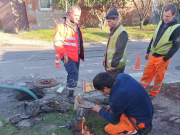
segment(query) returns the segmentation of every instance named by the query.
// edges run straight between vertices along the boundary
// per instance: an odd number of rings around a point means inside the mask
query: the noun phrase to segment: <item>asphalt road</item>
[[[13,46],[5,46],[7,47],[0,46],[0,82],[4,84],[11,84],[16,82],[29,81],[35,81],[39,79],[52,78],[57,80],[61,82],[61,83],[65,83],[67,74],[65,70],[62,62],[60,62],[62,66],[61,68],[54,68],[55,60],[55,52],[53,48],[39,48],[35,47]],[[93,77],[98,73],[104,71],[102,64],[104,58],[104,54],[106,47],[105,45],[92,45],[85,48],[85,62],[81,61],[80,65],[80,69],[79,80],[78,84],[80,84],[84,81],[92,81]],[[143,72],[145,65],[146,67],[147,62],[144,58],[145,53],[149,42],[129,42],[127,49],[127,64],[125,72],[133,77],[138,81],[141,79]],[[180,64],[179,60],[180,56],[179,50],[174,56],[171,61],[168,68],[167,72],[165,76],[164,83],[169,83],[176,82],[180,80],[180,73],[177,69]],[[134,71],[132,68],[134,67],[137,56],[140,52],[141,65],[142,71]]]
[[[55,52],[52,47],[48,48],[33,47],[33,46],[29,47],[25,46],[0,46],[0,84],[10,85],[17,86],[23,86],[25,82],[34,82],[41,79],[46,79],[50,78],[54,79],[63,84],[67,83],[66,82],[66,78],[67,74],[63,66],[63,62],[60,62],[62,66],[61,68],[54,68],[55,60]],[[82,89],[82,81],[87,81],[92,82],[94,76],[98,73],[104,71],[102,64],[106,47],[105,45],[91,45],[85,47],[85,62],[81,62],[80,67],[80,71],[78,85],[75,94],[81,93],[84,97],[94,97],[98,98],[103,97],[100,93],[96,91],[94,92],[83,94]],[[167,120],[168,116],[180,116],[180,109],[179,102],[174,102],[167,99],[160,94],[159,94],[157,98],[153,100],[153,104],[160,106],[161,110],[155,111],[155,117],[153,121],[154,128],[149,135],[167,135],[171,134],[175,135],[179,135],[180,125],[176,124],[175,126]],[[133,77],[138,81],[142,78],[143,71],[147,63],[147,62],[144,58],[148,44],[148,42],[129,42],[127,49],[127,64],[125,72]],[[165,76],[164,83],[171,83],[180,81],[180,71],[178,70],[180,65],[180,50],[174,56],[171,61],[168,68],[167,72]],[[132,68],[134,67],[135,63],[138,53],[140,53],[141,66],[142,70],[140,71],[134,71]]]

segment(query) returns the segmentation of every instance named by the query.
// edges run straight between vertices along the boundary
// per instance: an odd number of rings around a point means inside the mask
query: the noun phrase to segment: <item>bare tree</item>
[[[147,17],[149,12],[151,8],[152,0],[132,0],[132,1],[134,4],[138,13],[140,21],[140,29],[144,28],[143,27],[144,22]]]
[[[105,25],[105,20],[104,15],[105,17],[105,12],[111,8],[112,7],[120,8],[124,8],[124,7],[127,2],[125,2],[130,0],[83,0],[85,1],[85,5],[91,7],[95,13],[97,17],[101,23],[101,29],[104,29]]]
[[[174,3],[172,1],[174,0],[157,0],[157,3],[160,4],[160,14],[159,21],[163,20],[162,19],[163,12],[166,5],[169,4]]]
[[[85,7],[86,6],[87,6],[91,8],[92,8],[93,12],[94,12],[98,19],[101,23],[101,29],[104,29],[105,25],[105,19],[104,17],[107,10],[112,7],[123,8],[128,0],[84,0]],[[63,0],[53,0],[58,6],[59,8],[64,9],[65,5],[65,1]],[[73,3],[76,4],[80,3],[82,1],[80,0],[67,0],[67,4],[69,8]]]
[[[161,10],[160,15],[159,21],[160,20],[161,21],[164,9],[164,7],[168,5],[168,4],[172,4],[176,5],[177,9],[177,14],[179,14],[180,12],[180,0],[157,0],[158,4],[160,4],[161,7],[160,12]]]

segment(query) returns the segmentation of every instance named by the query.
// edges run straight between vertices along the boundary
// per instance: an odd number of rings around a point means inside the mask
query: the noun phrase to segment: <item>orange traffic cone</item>
[[[133,69],[134,70],[142,70],[140,67],[140,54],[138,54],[135,65]]]
[[[56,53],[55,59],[55,63],[54,67],[61,67],[59,59],[59,56],[57,52]]]

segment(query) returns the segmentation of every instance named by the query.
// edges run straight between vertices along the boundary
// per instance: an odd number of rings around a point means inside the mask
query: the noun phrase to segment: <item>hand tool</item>
[[[59,128],[66,127],[69,129],[70,129],[72,125],[71,121],[67,121],[66,125],[62,126],[59,126]]]

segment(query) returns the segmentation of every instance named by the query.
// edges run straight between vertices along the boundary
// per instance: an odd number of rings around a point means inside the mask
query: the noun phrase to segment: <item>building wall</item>
[[[62,11],[53,7],[53,10],[51,11],[40,11],[39,8],[38,4],[38,0],[24,0],[25,2],[28,19],[29,24],[29,28],[33,30],[42,29],[54,28],[55,26],[55,25],[62,16],[64,16],[65,12]],[[139,14],[138,16],[137,11],[133,3],[132,2],[128,2],[125,6],[124,8],[120,8],[116,7],[118,9],[120,16],[120,20],[123,25],[136,25],[140,23],[139,18]],[[79,4],[82,10],[82,12],[80,20],[80,24],[84,26],[100,26],[100,22],[96,15],[93,14],[91,8],[84,6],[83,2]],[[109,9],[108,7],[105,14],[107,14],[107,13]],[[30,8],[29,7],[29,3],[32,7],[32,9]],[[100,11],[99,14],[100,16]],[[138,1],[140,0],[136,0]]]
[[[5,31],[15,32],[16,24],[15,26],[14,16],[13,14],[10,0],[0,0],[0,8],[1,6],[0,11],[0,15],[1,21],[3,28],[4,32]]]
[[[38,0],[23,0],[25,1],[26,9],[28,17],[29,25],[30,29],[35,30],[39,29],[43,29],[54,28],[59,19],[65,14],[62,10],[58,10],[54,8],[53,9],[52,11],[40,11],[39,8],[38,4]],[[32,9],[29,9],[29,4],[31,4],[32,5]]]
[[[58,10],[54,10],[51,12],[42,12],[38,10],[36,10],[35,13],[36,23],[30,23],[29,26],[30,24],[30,29],[36,30],[39,29],[45,29],[54,28],[59,19],[62,18],[65,13],[62,12]]]
[[[25,31],[29,29],[29,25],[27,17],[26,9],[25,4],[23,0],[10,0],[11,2],[11,4],[12,12],[14,16],[14,20],[16,27],[16,32],[23,31]]]
[[[16,33],[23,30],[28,30],[29,27],[28,26],[27,16],[26,13],[25,6],[22,0],[1,0],[0,3],[0,13],[1,23],[4,31],[9,32],[16,32]]]

